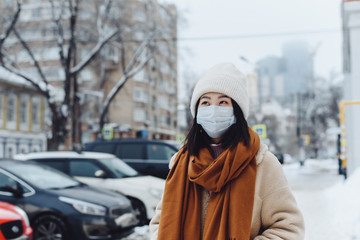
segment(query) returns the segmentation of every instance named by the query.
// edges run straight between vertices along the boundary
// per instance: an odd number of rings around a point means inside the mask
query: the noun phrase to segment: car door
[[[164,179],[167,177],[169,170],[169,162],[171,158],[177,151],[178,150],[166,144],[151,142],[150,142],[146,144],[146,154],[147,164],[146,173],[150,175],[156,176]]]

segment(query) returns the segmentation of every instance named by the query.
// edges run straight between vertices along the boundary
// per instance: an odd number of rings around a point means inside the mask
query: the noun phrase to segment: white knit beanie
[[[215,92],[224,94],[232,98],[240,107],[244,115],[245,119],[247,119],[249,112],[249,99],[247,89],[246,77],[231,63],[221,63],[212,67],[196,84],[192,95],[190,108],[193,118],[195,114],[196,103],[203,94],[210,92]]]

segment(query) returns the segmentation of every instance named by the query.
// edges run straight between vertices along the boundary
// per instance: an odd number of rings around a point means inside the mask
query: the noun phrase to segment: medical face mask
[[[212,138],[217,138],[222,136],[230,126],[236,122],[232,107],[226,107],[222,106],[210,105],[211,106],[202,107],[198,108],[197,119],[197,123],[200,124],[207,134]]]

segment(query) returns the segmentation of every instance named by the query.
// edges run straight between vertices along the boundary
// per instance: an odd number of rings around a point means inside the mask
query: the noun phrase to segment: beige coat
[[[297,204],[288,184],[281,165],[276,157],[268,150],[267,146],[262,144],[256,156],[257,164],[257,171],[255,191],[255,196],[251,229],[251,240],[300,240],[304,239],[304,223],[302,215],[297,206]],[[156,240],[159,223],[160,222],[161,206],[162,202],[160,201],[157,207],[155,216],[152,219],[150,223],[150,228],[153,233],[152,240]],[[172,167],[174,160],[174,156],[170,161],[170,167]]]

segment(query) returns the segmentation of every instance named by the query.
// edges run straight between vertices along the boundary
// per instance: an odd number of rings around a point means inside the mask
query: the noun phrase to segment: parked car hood
[[[126,203],[126,205],[130,205],[129,200],[124,196],[120,194],[114,193],[114,192],[89,186],[74,186],[76,187],[57,189],[51,189],[50,191],[54,194],[67,197],[85,201],[98,204],[109,206],[116,206]],[[126,207],[128,206],[123,206]]]

